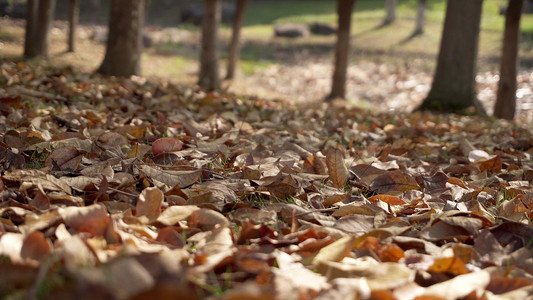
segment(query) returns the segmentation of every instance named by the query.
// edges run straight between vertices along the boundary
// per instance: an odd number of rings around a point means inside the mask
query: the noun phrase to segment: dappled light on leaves
[[[195,89],[134,79],[92,77],[67,70],[57,72],[2,62],[1,80],[10,86],[16,84],[45,97],[23,95],[3,102],[0,117],[0,171],[0,269],[0,290],[8,294],[19,293],[27,299],[37,286],[47,286],[42,298],[58,295],[115,299],[175,298],[268,299],[485,299],[526,299],[533,296],[531,251],[533,198],[531,188],[533,177],[531,131],[504,121],[489,121],[475,117],[434,115],[430,113],[396,114],[368,112],[341,104],[300,106],[280,101],[244,98],[217,92],[207,94]],[[52,92],[49,81],[64,88]]]

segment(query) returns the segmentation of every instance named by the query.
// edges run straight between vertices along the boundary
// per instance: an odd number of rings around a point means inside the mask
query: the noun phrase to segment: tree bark
[[[465,113],[468,108],[474,107],[479,114],[486,114],[476,97],[475,82],[476,66],[481,16],[483,0],[448,0],[445,20],[436,70],[431,89],[427,97],[418,109],[425,110],[432,110],[442,112],[452,112]]]
[[[500,65],[500,78],[498,86],[497,98],[494,110],[494,116],[500,118],[511,120],[514,118],[516,107],[517,74],[518,58],[518,48],[520,36],[520,22],[524,0],[509,0],[509,4],[507,8],[502,53]]]
[[[38,4],[37,0],[27,0],[26,13],[25,39],[24,50],[24,57],[29,58],[37,56],[37,53],[35,47],[35,34],[37,14],[37,10]]]
[[[334,71],[332,81],[332,89],[330,95],[325,99],[328,101],[338,98],[344,99],[346,94],[346,81],[349,58],[350,46],[350,41],[351,21],[353,8],[357,0],[337,0],[338,27],[337,34],[337,39],[335,57]]]
[[[39,0],[37,11],[37,18],[35,26],[34,43],[35,55],[38,56],[47,57],[49,47],[50,33],[53,22],[56,3],[56,0]]]
[[[245,8],[246,8],[247,0],[237,0],[236,5],[236,11],[234,19],[233,27],[232,36],[229,49],[227,70],[226,79],[230,79],[234,78],[237,62],[239,60],[240,48],[240,33],[242,26],[243,19]]]
[[[68,52],[74,52],[75,50],[75,39],[77,28],[79,21],[79,0],[70,0],[69,15],[69,25],[68,46]]]
[[[219,66],[219,42],[218,33],[221,20],[222,0],[204,0],[204,6],[202,24],[202,35],[201,44],[200,63],[199,86],[208,91],[220,89]]]
[[[416,26],[413,35],[420,35],[424,33],[425,15],[426,10],[427,0],[419,0],[418,9],[417,7]]]
[[[385,0],[386,12],[386,16],[383,22],[384,25],[387,25],[393,23],[396,19],[396,14],[397,0]]]
[[[128,77],[140,74],[140,64],[142,48],[142,33],[145,5],[145,0],[111,0],[111,12],[109,26],[109,30],[105,57],[97,72],[108,75],[124,77]]]

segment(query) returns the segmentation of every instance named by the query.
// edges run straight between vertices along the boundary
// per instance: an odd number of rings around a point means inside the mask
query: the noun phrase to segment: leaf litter
[[[337,103],[302,105],[200,91],[141,78],[113,79],[78,74],[66,69],[29,68],[22,63],[3,63],[0,81],[7,86],[0,89],[0,293],[10,299],[72,297],[115,299],[175,298],[278,299],[524,299],[533,296],[533,262],[531,258],[533,202],[533,147],[532,130],[507,121],[489,121],[476,117],[435,115],[428,113],[374,113]]]

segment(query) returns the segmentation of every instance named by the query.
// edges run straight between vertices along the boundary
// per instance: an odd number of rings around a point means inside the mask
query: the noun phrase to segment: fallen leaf
[[[21,250],[21,254],[20,254],[23,259],[28,258],[40,261],[47,256],[52,252],[52,246],[51,242],[47,239],[45,237],[42,233],[38,231],[34,231],[28,235],[24,238]]]
[[[326,157],[326,164],[328,168],[328,172],[331,180],[335,188],[339,188],[344,187],[346,183],[350,176],[347,168],[344,162],[344,156],[341,150],[336,148],[332,148],[328,150]]]
[[[352,251],[354,247],[355,237],[351,236],[346,236],[322,248],[316,255],[312,261],[313,265],[317,265],[323,261],[332,261],[339,262],[345,257]]]
[[[161,213],[161,206],[163,202],[164,198],[164,194],[156,187],[150,187],[143,190],[139,196],[136,207],[136,216],[139,218],[146,218],[146,223],[151,223],[155,221],[159,217]]]
[[[153,142],[152,147],[152,151],[154,154],[158,154],[167,152],[171,152],[178,151],[182,149],[183,143],[179,140],[175,138],[171,138],[167,137],[168,138],[160,138]]]
[[[409,190],[418,190],[419,186],[413,178],[399,170],[395,170],[393,171],[389,171],[375,178],[370,187],[374,191],[381,194],[397,195]]]
[[[462,275],[470,272],[466,268],[465,264],[460,258],[453,256],[455,257],[449,257],[437,259],[434,264],[427,270],[439,273],[447,273],[455,275]]]
[[[446,299],[459,299],[468,295],[472,292],[475,292],[480,297],[490,281],[490,274],[486,271],[479,271],[457,276],[449,280],[435,284],[427,288],[424,295],[429,296],[437,296]]]
[[[367,199],[374,204],[379,200],[380,201],[382,201],[391,205],[402,205],[407,203],[398,197],[389,195],[376,195],[369,198]]]

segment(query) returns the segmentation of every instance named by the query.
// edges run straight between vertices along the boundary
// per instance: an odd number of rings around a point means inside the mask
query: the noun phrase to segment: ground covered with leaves
[[[426,113],[400,114],[373,113],[339,103],[299,105],[204,92],[160,82],[149,82],[142,78],[112,79],[55,69],[29,68],[22,63],[0,63],[0,294],[7,299],[169,299],[221,298],[226,299],[525,299],[533,296],[533,228],[530,224],[533,206],[533,147],[532,130],[504,121],[490,121],[475,117],[433,115]]]

